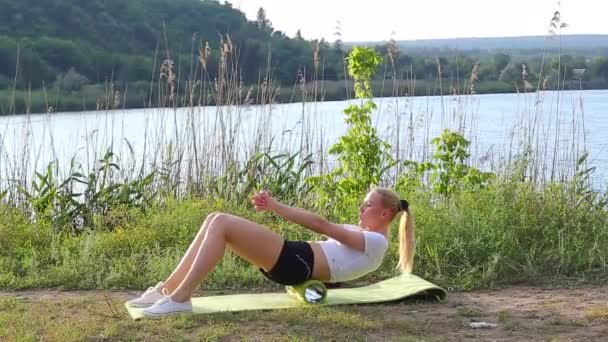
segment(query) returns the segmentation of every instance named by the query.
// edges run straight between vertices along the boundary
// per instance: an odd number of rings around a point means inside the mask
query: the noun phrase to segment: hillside
[[[184,55],[188,65],[191,52],[198,53],[199,48],[208,41],[211,53],[209,68],[214,71],[221,39],[239,48],[231,52],[239,59],[245,82],[257,82],[260,69],[266,66],[270,49],[273,57],[273,66],[278,78],[286,82],[294,82],[299,68],[304,67],[312,68],[312,55],[317,43],[298,38],[290,38],[272,28],[270,21],[263,16],[257,21],[248,21],[244,14],[228,3],[222,4],[212,0],[86,0],[0,0],[0,77],[12,78],[15,71],[17,46],[21,49],[21,79],[24,84],[31,83],[34,88],[41,86],[42,81],[53,81],[56,75],[73,67],[91,82],[101,82],[113,75],[115,79],[125,82],[150,79],[155,56],[162,60],[168,56],[177,62],[178,55]],[[342,54],[333,53],[328,44],[321,44],[320,49],[327,59],[340,59]],[[327,75],[336,78],[342,67],[337,70],[327,70]]]
[[[192,32],[199,32],[202,38],[216,42],[220,33],[231,32],[236,35],[240,35],[245,31],[257,31],[252,23],[248,23],[244,15],[228,6],[221,5],[212,1],[180,0],[131,0],[127,1],[115,0],[89,0],[85,1],[75,0],[47,0],[43,1],[33,0],[0,0],[0,6],[4,9],[0,13],[0,33],[9,36],[34,37],[43,35],[61,39],[81,41],[101,49],[130,53],[153,52],[158,40],[162,38],[162,24],[166,24],[169,41],[182,45]]]
[[[185,94],[190,81],[197,80],[209,89],[214,87],[215,80],[222,77],[230,79],[237,88],[251,89],[254,96],[261,92],[269,74],[274,86],[282,89],[272,93],[274,101],[298,101],[311,96],[304,87],[319,78],[326,82],[315,98],[336,100],[348,98],[348,90],[344,87],[345,70],[344,59],[352,43],[307,40],[300,35],[288,37],[268,19],[262,8],[253,22],[229,3],[212,0],[0,0],[0,114],[45,110],[49,107],[47,90],[52,90],[55,95],[52,108],[62,110],[98,108],[100,99],[108,103],[108,88],[125,94],[120,106],[135,107],[161,104],[162,96],[158,91],[161,80],[161,64],[170,59],[173,85],[179,94]],[[542,37],[482,38],[404,41],[396,43],[401,51],[392,51],[385,42],[356,43],[374,45],[383,56],[393,53],[378,70],[376,79],[395,77],[403,82],[399,92],[420,95],[467,91],[472,88],[465,81],[455,84],[451,80],[469,80],[474,67],[478,71],[475,92],[480,93],[512,92],[537,83],[542,75],[546,89],[556,89],[558,79],[565,79],[561,87],[569,89],[591,89],[608,87],[608,35],[562,36],[561,58],[557,58],[557,41],[549,41]],[[408,89],[407,79],[421,80],[419,89]],[[210,96],[199,94],[197,99],[204,103],[218,102]],[[438,77],[445,78],[446,89],[438,89],[435,84]],[[580,79],[573,73],[574,69],[585,70]],[[526,67],[526,81],[522,80],[522,66]],[[375,88],[376,93],[387,93]]]

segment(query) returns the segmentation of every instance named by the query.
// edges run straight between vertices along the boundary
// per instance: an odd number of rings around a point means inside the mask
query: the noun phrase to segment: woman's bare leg
[[[204,239],[206,230],[212,222],[219,214],[217,213],[212,213],[207,216],[200,229],[176,268],[164,283],[163,287],[170,293],[174,291],[187,275]]]
[[[226,214],[218,214],[208,227],[201,245],[188,273],[171,296],[176,302],[184,302],[191,298],[198,285],[203,281],[223,257],[226,247],[230,248],[233,252],[257,267],[262,268],[267,271],[273,267],[277,260],[282,248],[284,240],[281,236],[261,225],[242,218]]]

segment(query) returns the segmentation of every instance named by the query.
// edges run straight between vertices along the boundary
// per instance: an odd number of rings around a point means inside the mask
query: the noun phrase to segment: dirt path
[[[456,325],[451,333],[458,338],[481,338],[485,340],[553,340],[592,341],[608,341],[608,287],[590,287],[559,289],[545,289],[536,287],[518,286],[499,290],[452,294],[449,304],[437,311],[430,309],[422,316],[430,315],[440,319],[440,317],[462,317],[460,326]],[[470,329],[470,322],[487,322],[497,324],[495,329]]]
[[[547,288],[527,286],[516,286],[497,290],[462,293],[451,293],[447,304],[410,301],[403,303],[385,305],[353,306],[306,310],[293,314],[284,312],[275,314],[248,313],[213,316],[192,315],[185,328],[178,325],[179,335],[173,335],[167,330],[165,338],[158,337],[154,325],[160,324],[148,322],[138,323],[130,322],[120,304],[138,292],[114,292],[92,291],[63,292],[53,291],[27,291],[15,293],[0,293],[0,299],[16,298],[25,305],[21,309],[36,315],[44,306],[57,305],[70,307],[77,312],[63,317],[69,322],[72,317],[83,317],[77,314],[79,305],[69,305],[85,299],[88,313],[106,312],[87,324],[98,341],[137,340],[161,340],[175,336],[188,340],[358,340],[381,341],[416,340],[493,341],[608,341],[608,286],[585,286],[573,288]],[[168,329],[174,329],[184,318],[170,318],[162,321]],[[483,322],[497,325],[489,328],[473,328],[470,323]],[[40,339],[53,340],[54,335],[41,331],[36,335]],[[4,339],[0,327],[0,341],[12,336],[5,328]],[[113,334],[109,331],[108,324],[114,324],[118,332]],[[331,317],[320,322],[319,317]],[[149,331],[149,335],[141,335],[142,331]],[[0,324],[2,319],[0,305]]]

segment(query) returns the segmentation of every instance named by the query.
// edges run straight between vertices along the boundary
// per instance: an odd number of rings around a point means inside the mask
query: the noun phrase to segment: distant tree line
[[[204,58],[205,68],[209,75],[217,75],[223,49],[228,48],[239,66],[233,66],[244,85],[262,83],[269,69],[273,79],[285,87],[313,79],[332,81],[344,80],[344,57],[348,50],[341,41],[306,40],[299,31],[293,38],[274,28],[261,7],[255,21],[248,21],[244,14],[227,2],[188,0],[0,0],[0,89],[28,89],[55,88],[67,92],[75,92],[87,85],[111,82],[118,84],[141,84],[157,80],[162,61],[172,59],[179,79],[185,81],[192,73],[192,68]],[[608,87],[608,57],[569,53],[562,56],[497,52],[462,51],[443,49],[401,51],[393,41],[375,47],[386,57],[377,77],[424,80],[449,79],[499,82],[517,89],[538,88],[553,89],[559,82],[567,87],[599,88]]]

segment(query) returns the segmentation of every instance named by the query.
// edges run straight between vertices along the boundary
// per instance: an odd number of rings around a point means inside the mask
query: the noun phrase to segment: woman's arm
[[[295,223],[308,229],[332,238],[350,247],[361,251],[365,251],[365,244],[364,237],[362,232],[348,229],[340,225],[332,223],[320,216],[300,208],[293,207],[276,201],[266,190],[255,194],[253,201],[256,210],[271,211],[291,222]]]

